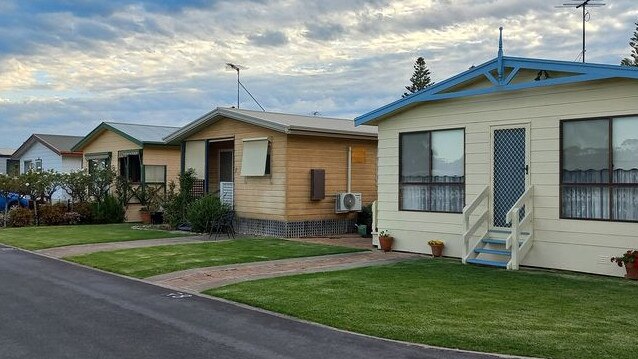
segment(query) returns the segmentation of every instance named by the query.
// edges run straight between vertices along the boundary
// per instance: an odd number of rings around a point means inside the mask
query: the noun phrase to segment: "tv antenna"
[[[230,63],[226,63],[226,69],[229,70],[233,70],[237,72],[237,109],[239,109],[240,105],[240,87],[244,89],[253,100],[261,109],[261,110],[265,112],[264,108],[256,99],[245,86],[241,83],[240,78],[240,70],[244,70],[248,68],[241,65],[235,64],[228,62]]]
[[[579,55],[582,55],[582,62],[585,63],[586,61],[586,22],[588,22],[591,16],[589,12],[587,11],[587,7],[599,7],[607,5],[601,2],[603,0],[580,0],[576,1],[571,1],[556,7],[561,8],[571,8],[582,9],[582,51]]]

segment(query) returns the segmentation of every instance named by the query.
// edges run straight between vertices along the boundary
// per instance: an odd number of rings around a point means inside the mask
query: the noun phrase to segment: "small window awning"
[[[140,150],[138,149],[132,149],[128,150],[124,150],[118,151],[118,157],[121,158],[133,155],[138,155],[140,154]]]
[[[264,176],[266,171],[266,165],[269,142],[268,138],[263,137],[261,138],[243,139],[243,148],[241,172],[241,176]]]
[[[109,152],[101,152],[99,153],[88,153],[84,155],[84,156],[87,161],[90,160],[98,160],[107,159],[111,157],[111,153]]]

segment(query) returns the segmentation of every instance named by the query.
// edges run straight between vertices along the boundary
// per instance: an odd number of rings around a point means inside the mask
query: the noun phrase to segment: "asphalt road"
[[[71,264],[0,246],[0,358],[155,358],[301,358],[305,359],[322,358],[492,358],[488,356],[423,348],[349,334],[249,309],[224,302],[195,296],[180,298],[169,297],[171,290],[79,267]]]

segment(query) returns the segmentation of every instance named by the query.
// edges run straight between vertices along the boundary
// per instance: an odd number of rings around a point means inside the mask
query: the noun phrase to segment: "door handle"
[[[524,167],[525,173],[526,175],[529,174],[529,165],[525,165],[525,169]]]

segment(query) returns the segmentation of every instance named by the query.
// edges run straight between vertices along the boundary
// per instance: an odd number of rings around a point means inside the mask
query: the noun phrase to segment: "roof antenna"
[[[498,60],[498,77],[499,83],[502,82],[503,78],[504,71],[503,54],[503,26],[499,27],[499,37]]]
[[[235,108],[239,109],[240,107],[240,86],[244,89],[261,109],[264,113],[265,111],[264,107],[260,104],[250,92],[240,81],[240,70],[247,69],[246,67],[239,65],[231,63],[226,63],[226,68],[229,70],[235,70],[237,73],[237,107]]]
[[[582,8],[582,50],[577,59],[582,55],[582,62],[585,63],[586,61],[586,22],[588,22],[590,18],[590,13],[585,9],[588,7],[597,7],[604,6],[607,4],[599,2],[603,0],[579,0],[577,1],[568,2],[556,7],[559,8],[570,8],[574,7],[577,9]]]

